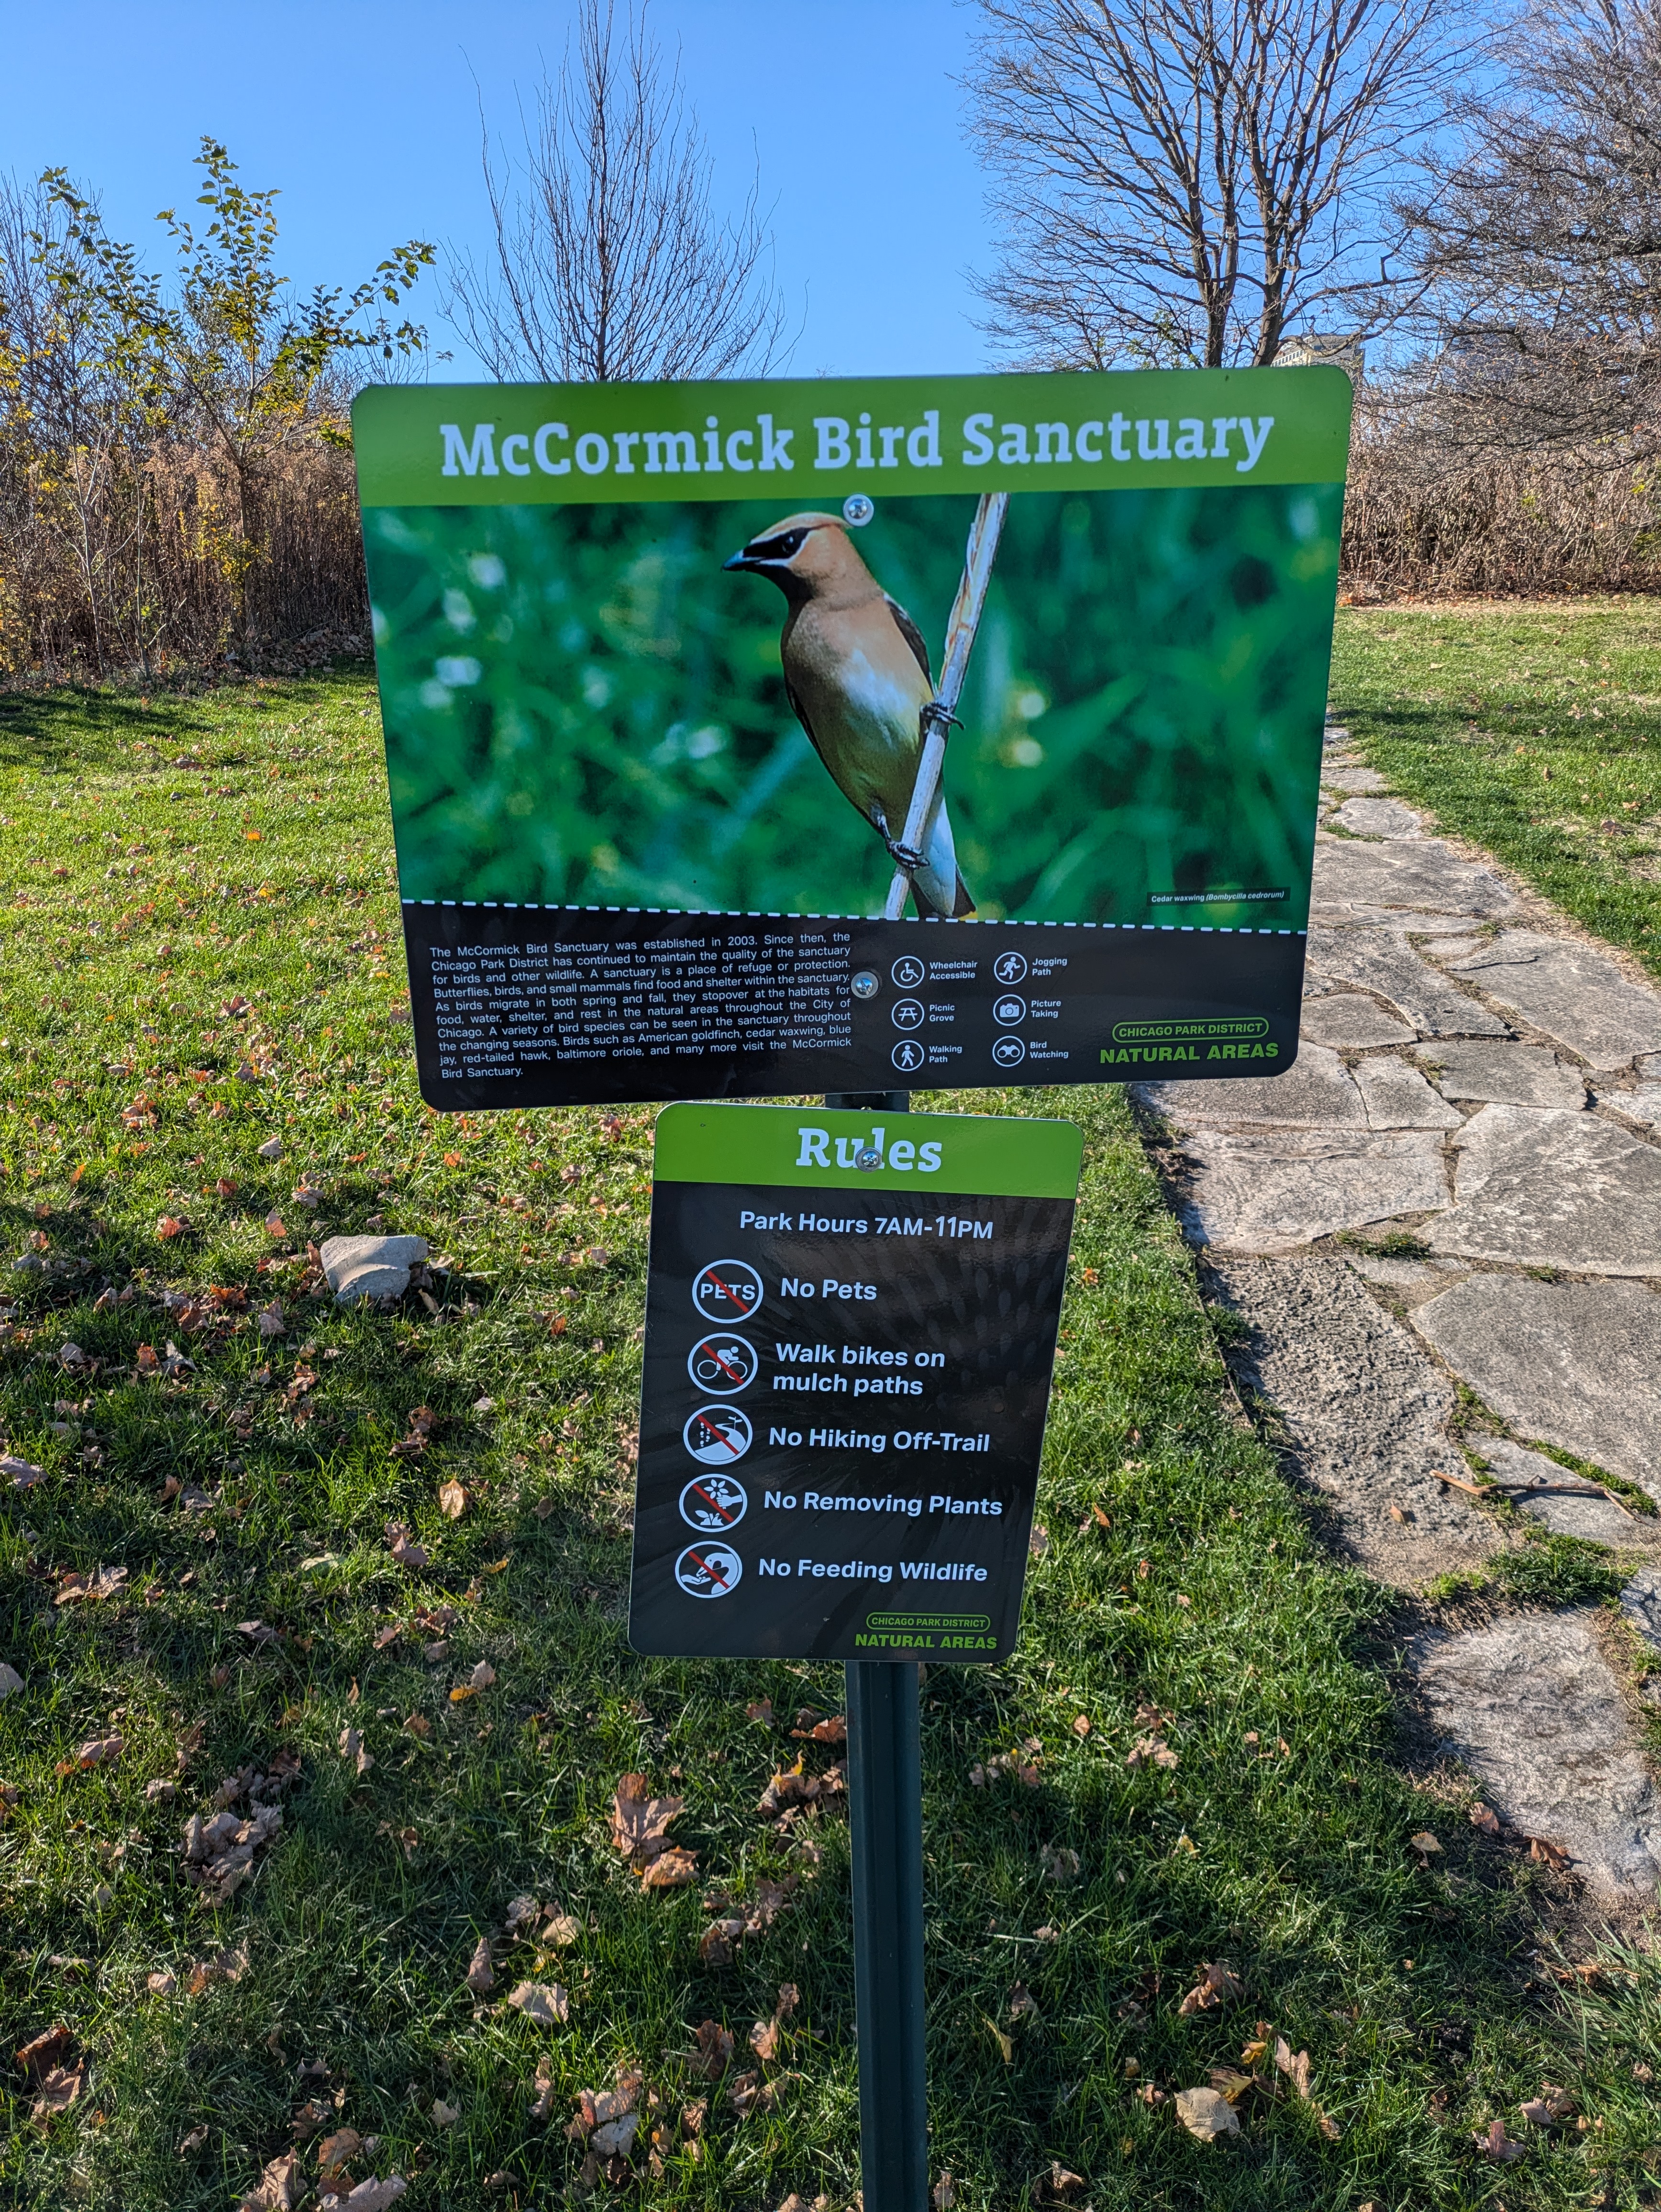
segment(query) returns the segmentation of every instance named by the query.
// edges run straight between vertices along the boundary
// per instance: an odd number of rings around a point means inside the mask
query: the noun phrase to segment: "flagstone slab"
[[[1192,1241],[1226,1251],[1259,1254],[1293,1253],[1317,1238],[1348,1229],[1443,1207],[1448,1203],[1439,1134],[1414,1132],[1389,1135],[1290,1129],[1276,1133],[1201,1127],[1183,1139],[1185,1182],[1177,1199],[1177,1214]]]
[[[1391,1054],[1383,1054],[1360,1061],[1354,1070],[1354,1078],[1361,1094],[1370,1127],[1378,1130],[1419,1128],[1447,1129],[1461,1127],[1463,1116],[1433,1089],[1419,1071]]]
[[[1597,1070],[1614,1070],[1661,1046],[1661,993],[1628,982],[1615,963],[1579,943],[1519,930],[1506,932],[1482,952],[1457,964],[1452,971],[1469,979],[1484,994],[1578,1054]]]
[[[1411,1041],[1417,1032],[1396,1016],[1384,1010],[1373,1000],[1354,992],[1340,990],[1317,995],[1305,1010],[1299,1027],[1304,1038],[1331,1047],[1365,1048]]]
[[[1585,1106],[1585,1093],[1583,1080],[1574,1069],[1566,1066],[1547,1048],[1500,1041],[1451,1042],[1426,1047],[1418,1056],[1432,1067],[1438,1089],[1449,1099],[1576,1110]]]
[[[1607,1902],[1637,1904],[1653,1895],[1661,1870],[1661,1807],[1621,1686],[1598,1647],[1593,1612],[1582,1608],[1554,1615],[1533,1613],[1503,1620],[1464,1633],[1415,1638],[1408,1651],[1428,1710],[1447,1751],[1479,1776],[1484,1796],[1511,1829],[1550,1842],[1570,1856],[1575,1874]]]
[[[1283,1075],[1206,1081],[1174,1081],[1136,1086],[1137,1094],[1147,1105],[1181,1125],[1198,1121],[1256,1123],[1291,1128],[1366,1128],[1366,1114],[1354,1083],[1335,1051],[1316,1043],[1302,1046],[1297,1060]]]
[[[1658,1376],[1661,1376],[1661,1297],[1635,1282],[1551,1283],[1521,1275],[1476,1273],[1414,1311],[1413,1325],[1482,1401],[1514,1430],[1636,1483],[1661,1502],[1661,1419],[1658,1419]]]
[[[1489,1103],[1482,1107],[1457,1135],[1454,1206],[1426,1232],[1433,1250],[1453,1256],[1618,1276],[1661,1275],[1661,1149],[1590,1113]]]
[[[1313,902],[1319,907],[1332,903],[1369,904],[1484,916],[1504,915],[1516,904],[1512,895],[1494,872],[1455,856],[1439,839],[1424,837],[1373,843],[1317,837],[1315,854]]]
[[[1629,1118],[1652,1127],[1661,1127],[1661,1083],[1641,1084],[1630,1091],[1610,1091],[1602,1094],[1602,1101]]]
[[[1366,794],[1379,792],[1385,787],[1387,779],[1377,769],[1329,761],[1323,765],[1321,780],[1323,788],[1337,793]]]
[[[1348,1255],[1348,1263],[1367,1282],[1390,1289],[1401,1304],[1410,1305],[1446,1290],[1454,1275],[1463,1273],[1457,1262],[1445,1260],[1433,1262],[1354,1251]]]
[[[1402,933],[1370,929],[1342,929],[1311,925],[1308,965],[1323,977],[1375,993],[1388,1000],[1420,1034],[1427,1036],[1507,1036],[1508,1024],[1426,962]]]
[[[1469,1499],[1439,1482],[1439,1474],[1463,1468],[1446,1428],[1455,1400],[1451,1385],[1404,1327],[1378,1304],[1344,1261],[1307,1259],[1277,1262],[1248,1259],[1212,1262],[1214,1294],[1247,1324],[1248,1335],[1231,1347],[1231,1359],[1256,1393],[1277,1411],[1305,1476],[1334,1502],[1333,1523],[1338,1548],[1385,1581],[1412,1588],[1445,1571],[1476,1565],[1502,1540],[1495,1522]]]
[[[1383,838],[1417,838],[1424,833],[1424,817],[1394,798],[1351,797],[1331,817],[1353,836]]]
[[[1597,1486],[1544,1455],[1505,1439],[1480,1439],[1481,1451],[1496,1477],[1506,1484],[1524,1486],[1510,1492],[1512,1503],[1526,1516],[1554,1532],[1614,1547],[1647,1549],[1661,1546],[1661,1518],[1639,1515],[1615,1504]]]

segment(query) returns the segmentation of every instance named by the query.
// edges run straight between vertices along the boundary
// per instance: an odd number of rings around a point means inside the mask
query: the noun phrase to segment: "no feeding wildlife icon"
[[[864,1089],[904,1079],[944,1087],[1275,1073],[1295,1056],[1351,394],[1341,370],[1307,368],[648,386],[379,387],[359,396],[354,427],[421,1086],[441,1109]]]

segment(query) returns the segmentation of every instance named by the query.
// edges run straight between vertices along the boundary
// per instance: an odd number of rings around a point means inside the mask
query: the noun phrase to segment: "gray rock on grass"
[[[1354,1077],[1360,1091],[1370,1127],[1375,1130],[1457,1128],[1461,1126],[1463,1116],[1433,1089],[1421,1073],[1391,1054],[1381,1054],[1359,1062]]]
[[[1413,1324],[1481,1399],[1513,1430],[1550,1444],[1639,1485],[1661,1503],[1661,1420],[1657,1418],[1657,1377],[1661,1375],[1661,1297],[1636,1282],[1550,1283],[1523,1276],[1477,1273],[1414,1311]]]
[[[1435,1083],[1445,1097],[1454,1100],[1577,1110],[1585,1106],[1585,1086],[1577,1071],[1561,1063],[1548,1048],[1499,1041],[1472,1040],[1426,1045],[1418,1056],[1433,1068]]]
[[[426,1261],[429,1252],[428,1242],[419,1236],[366,1235],[328,1238],[319,1249],[321,1264],[338,1304],[349,1304],[366,1297],[400,1297],[409,1289],[411,1267]]]
[[[1283,1075],[1203,1081],[1176,1081],[1137,1086],[1143,1103],[1182,1125],[1197,1121],[1264,1124],[1284,1128],[1366,1128],[1366,1115],[1355,1084],[1335,1051],[1321,1045],[1304,1045],[1293,1066]]]
[[[1481,1439],[1481,1450],[1496,1478],[1512,1487],[1508,1493],[1513,1506],[1550,1531],[1609,1546],[1650,1548],[1661,1545],[1661,1518],[1637,1515],[1612,1502],[1602,1488],[1546,1456],[1503,1438]]]
[[[1280,1414],[1306,1477],[1333,1501],[1341,1547],[1370,1571],[1400,1586],[1417,1585],[1445,1571],[1477,1565],[1501,1540],[1494,1522],[1464,1495],[1438,1480],[1443,1472],[1463,1473],[1463,1462],[1446,1431],[1455,1397],[1451,1385],[1404,1327],[1380,1306],[1343,1261],[1305,1259],[1276,1263],[1249,1259],[1214,1262],[1212,1271],[1220,1297],[1249,1327],[1242,1353],[1256,1389]]]
[[[1399,839],[1375,844],[1345,839],[1317,838],[1314,862],[1313,902],[1317,908],[1336,903],[1426,908],[1440,913],[1485,916],[1502,915],[1515,906],[1513,896],[1492,872],[1455,856],[1439,839]]]
[[[1661,1276],[1661,1152],[1646,1140],[1592,1114],[1490,1103],[1474,1115],[1456,1140],[1455,1204],[1427,1234],[1433,1250],[1449,1255],[1615,1276]]]
[[[1183,1140],[1188,1180],[1176,1199],[1179,1218],[1191,1240],[1228,1252],[1288,1255],[1324,1236],[1446,1206],[1447,1197],[1439,1133],[1414,1132],[1382,1135],[1342,1131],[1259,1132],[1211,1128],[1195,1131]]]
[[[1628,982],[1615,963],[1580,944],[1524,931],[1509,931],[1471,959],[1457,963],[1451,971],[1467,977],[1485,994],[1570,1048],[1598,1071],[1614,1070],[1661,1046],[1661,993]]]
[[[1344,829],[1357,836],[1393,839],[1420,837],[1423,833],[1423,817],[1396,799],[1360,796],[1348,799],[1332,817]]]
[[[1627,1903],[1652,1896],[1661,1869],[1661,1808],[1618,1681],[1599,1650],[1591,1611],[1579,1609],[1554,1615],[1524,1613],[1458,1635],[1419,1638],[1409,1649],[1422,1694],[1449,1750],[1479,1776],[1484,1796],[1510,1829],[1548,1841],[1570,1854],[1575,1874],[1607,1902]]]
[[[1337,989],[1324,993],[1311,993],[1301,1018],[1300,1030],[1305,1039],[1329,1047],[1359,1049],[1411,1041],[1417,1033],[1397,1016],[1383,1009],[1372,999],[1352,991]]]
[[[1314,924],[1310,932],[1308,964],[1322,977],[1374,993],[1389,1001],[1417,1031],[1427,1036],[1506,1036],[1507,1024],[1424,960],[1402,933],[1373,928],[1335,928]]]

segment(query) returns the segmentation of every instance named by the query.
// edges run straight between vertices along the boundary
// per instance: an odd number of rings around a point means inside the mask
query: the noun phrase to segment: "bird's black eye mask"
[[[744,550],[744,559],[754,562],[789,561],[799,552],[809,533],[803,528],[787,532],[764,540],[753,542]]]

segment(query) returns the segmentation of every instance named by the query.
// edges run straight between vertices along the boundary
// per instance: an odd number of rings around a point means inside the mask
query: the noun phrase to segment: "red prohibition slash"
[[[695,1483],[692,1487],[696,1495],[703,1499],[709,1508],[724,1520],[729,1522],[737,1517],[730,1515],[717,1498],[700,1484]],[[703,1564],[701,1560],[697,1563],[703,1568]]]
[[[704,1270],[704,1273],[721,1292],[741,1311],[748,1311],[741,1295],[734,1291],[714,1270],[712,1267]]]

